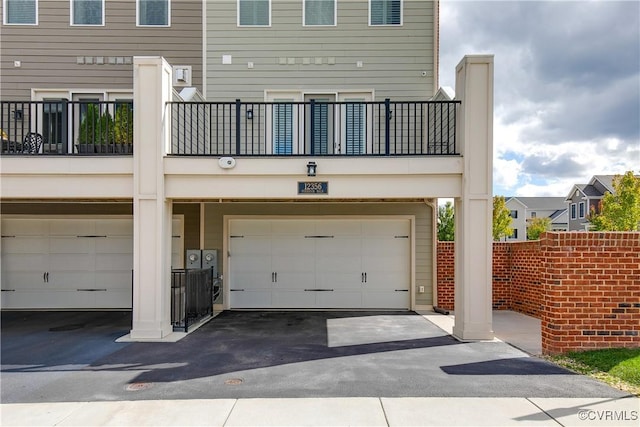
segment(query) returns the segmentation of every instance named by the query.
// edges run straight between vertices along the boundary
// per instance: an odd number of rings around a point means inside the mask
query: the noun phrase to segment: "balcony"
[[[133,104],[129,102],[112,102],[55,100],[57,101],[0,101],[0,125],[2,144],[2,155],[28,154],[35,155],[70,155],[131,154],[133,149]]]
[[[393,101],[388,99],[380,102],[236,102],[169,102],[167,107],[171,114],[171,139],[167,154],[174,156],[240,156],[253,157],[330,156],[438,156],[459,154],[455,127],[459,101]],[[133,104],[120,102],[55,101],[0,101],[0,127],[2,139],[2,155],[124,155],[133,153]]]
[[[168,102],[172,115],[172,137],[169,154],[178,156],[412,156],[458,155],[459,151],[456,141],[456,117],[459,101],[423,101],[401,102],[388,100],[377,102],[241,102]]]

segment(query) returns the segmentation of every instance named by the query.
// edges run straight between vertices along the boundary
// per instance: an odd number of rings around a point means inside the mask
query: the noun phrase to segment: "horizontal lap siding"
[[[70,26],[69,14],[70,2],[66,0],[39,0],[39,26],[3,25],[0,49],[0,63],[2,99],[31,99],[31,88],[118,89],[131,89],[133,85],[133,65],[93,65],[77,64],[77,56],[94,57],[110,57],[163,56],[173,65],[191,65],[193,72],[192,85],[201,88],[202,82],[202,5],[200,1],[190,0],[171,0],[171,26],[158,28],[136,27],[135,1],[105,1],[105,26],[95,27]],[[21,68],[14,67],[14,61],[21,61]]]
[[[207,13],[207,43],[208,49],[207,72],[207,98],[211,100],[263,100],[265,90],[288,90],[303,89],[311,91],[360,90],[375,90],[376,99],[423,100],[431,97],[434,91],[433,34],[433,2],[404,0],[404,26],[368,26],[368,2],[364,0],[338,0],[337,26],[323,27],[302,27],[302,0],[272,0],[272,27],[237,27],[236,0],[223,0],[216,3],[215,10],[209,3]],[[232,65],[222,65],[222,55],[232,55]],[[281,59],[293,60],[295,64],[280,64]],[[356,68],[356,61],[363,61],[363,68]],[[316,57],[322,61],[321,65],[315,65]],[[254,69],[248,68],[248,62],[253,62]],[[328,63],[332,57],[335,61],[334,66]],[[425,70],[427,77],[420,75]]]

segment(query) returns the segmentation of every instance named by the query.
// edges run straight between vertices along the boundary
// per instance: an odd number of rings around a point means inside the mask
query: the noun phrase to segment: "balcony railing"
[[[131,154],[133,149],[133,104],[129,102],[76,101],[56,100],[54,101],[0,101],[0,133],[2,141],[2,154],[79,154],[83,155],[108,154]]]
[[[174,331],[181,331],[188,332],[189,327],[208,317],[213,315],[213,303],[219,298],[221,291],[221,281],[214,274],[214,269],[173,269],[171,272],[171,285],[172,289],[171,300],[171,320]]]
[[[212,156],[351,156],[454,155],[459,153],[456,138],[455,122],[459,101],[421,101],[401,102],[388,100],[377,102],[240,102],[168,102],[172,115],[172,138],[170,151],[171,155]]]

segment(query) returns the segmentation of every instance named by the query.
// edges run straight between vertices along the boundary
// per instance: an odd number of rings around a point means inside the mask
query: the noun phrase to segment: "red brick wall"
[[[562,232],[551,232],[543,234],[541,241],[504,243],[493,243],[493,308],[518,311],[541,319],[543,352],[550,354],[583,349],[628,346],[640,347],[640,233]],[[438,293],[437,307],[454,310],[454,242],[438,242],[437,287]]]
[[[454,243],[439,241],[437,244],[437,302],[434,302],[434,305],[440,308],[453,311],[454,305]]]
[[[541,241],[543,272],[541,280],[543,292],[542,331],[543,352],[551,354],[569,351],[613,347],[640,347],[640,233],[622,233],[581,232],[577,233],[545,233]]]

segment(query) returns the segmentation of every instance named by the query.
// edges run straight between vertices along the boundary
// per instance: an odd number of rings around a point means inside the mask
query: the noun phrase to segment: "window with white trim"
[[[337,0],[303,0],[304,4],[303,21],[303,26],[336,26],[336,4]]]
[[[237,8],[238,20],[238,26],[271,26],[271,0],[238,0]]]
[[[170,0],[137,0],[136,4],[137,24],[139,26],[170,26],[170,15],[171,9]]]
[[[573,203],[570,205],[571,211],[571,219],[574,220],[577,218],[577,208],[575,203]]]
[[[100,26],[104,25],[104,0],[71,0],[71,5],[70,9],[71,13],[71,25],[84,26]]]
[[[396,25],[402,25],[403,12],[402,14],[403,6],[403,0],[369,0],[369,23],[373,26]]]
[[[580,202],[579,205],[579,218],[585,218],[585,202]]]
[[[3,5],[4,25],[38,25],[38,0],[4,0]]]

